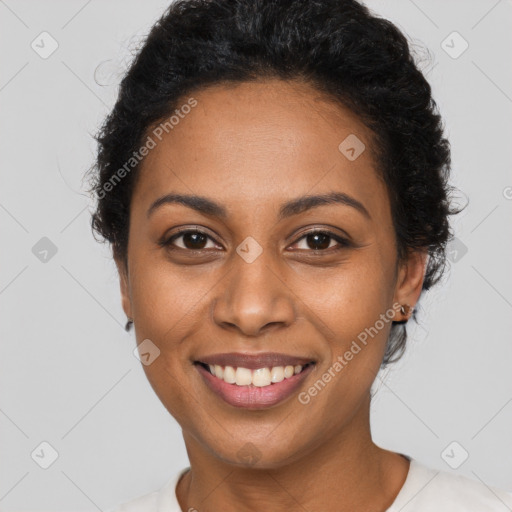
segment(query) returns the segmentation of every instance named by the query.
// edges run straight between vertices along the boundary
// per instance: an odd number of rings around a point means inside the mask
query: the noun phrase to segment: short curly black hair
[[[139,164],[113,183],[114,174],[123,168],[140,146],[149,129],[170,115],[186,95],[212,85],[247,82],[269,78],[301,81],[309,84],[355,113],[374,134],[380,172],[387,186],[396,235],[398,262],[412,249],[428,250],[429,255],[423,290],[428,289],[439,280],[446,265],[446,244],[452,237],[448,216],[457,212],[450,206],[448,178],[450,170],[450,144],[443,135],[442,121],[427,81],[415,63],[405,36],[394,24],[371,13],[367,7],[353,0],[176,0],[154,25],[121,83],[118,100],[97,136],[98,153],[93,172],[91,190],[99,202],[92,216],[92,229],[112,245],[114,256],[126,264],[131,200]],[[393,322],[382,366],[399,359],[404,351],[407,335],[404,323]]]

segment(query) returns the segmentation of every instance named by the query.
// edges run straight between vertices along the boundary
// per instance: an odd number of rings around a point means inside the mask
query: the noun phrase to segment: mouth
[[[293,365],[265,367],[253,369],[242,367],[224,366],[208,364],[198,361],[195,364],[199,365],[207,371],[213,376],[227,383],[237,386],[246,386],[263,387],[272,386],[303,372],[311,365],[316,364],[312,361],[303,365]]]
[[[194,364],[206,385],[216,395],[232,406],[253,409],[260,409],[270,407],[282,402],[293,394],[314,368],[316,361],[299,358],[295,358],[278,354],[266,354],[255,356],[240,354],[224,354],[195,360]]]

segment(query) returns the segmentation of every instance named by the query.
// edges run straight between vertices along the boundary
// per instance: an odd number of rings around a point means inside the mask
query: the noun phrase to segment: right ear
[[[131,319],[133,318],[132,313],[131,301],[129,281],[128,270],[127,265],[124,260],[116,257],[114,259],[118,271],[120,282],[120,289],[121,293],[122,305],[124,311],[127,317]]]

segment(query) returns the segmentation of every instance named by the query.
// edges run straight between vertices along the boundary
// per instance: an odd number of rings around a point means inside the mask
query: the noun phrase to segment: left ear
[[[401,305],[408,305],[413,309],[418,301],[421,293],[425,275],[428,252],[427,248],[422,250],[417,250],[409,251],[405,260],[399,266],[394,298],[394,303],[398,303]]]

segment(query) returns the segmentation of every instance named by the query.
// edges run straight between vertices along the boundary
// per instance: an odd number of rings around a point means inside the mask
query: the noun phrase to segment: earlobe
[[[399,269],[397,282],[395,292],[394,301],[399,303],[401,306],[399,313],[401,320],[406,320],[410,317],[419,298],[422,290],[426,269],[428,254],[428,250],[420,250],[410,251],[406,259],[401,265]]]

